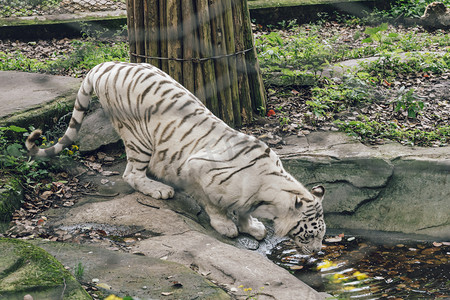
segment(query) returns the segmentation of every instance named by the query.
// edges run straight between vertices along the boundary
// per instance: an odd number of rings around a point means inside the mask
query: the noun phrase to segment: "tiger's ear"
[[[319,185],[320,186],[316,186],[311,189],[311,192],[313,195],[322,199],[324,195],[325,191],[325,188],[324,187]]]

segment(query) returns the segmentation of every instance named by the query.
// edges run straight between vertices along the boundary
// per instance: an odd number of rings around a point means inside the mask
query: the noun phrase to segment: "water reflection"
[[[359,237],[338,235],[338,236],[327,237],[321,252],[312,256],[298,254],[292,242],[287,240],[276,245],[268,255],[271,260],[294,273],[298,278],[319,291],[328,293],[339,299],[450,299],[450,267],[449,263],[450,249],[450,243],[416,242],[405,242],[397,243],[387,242],[383,244],[376,243]]]

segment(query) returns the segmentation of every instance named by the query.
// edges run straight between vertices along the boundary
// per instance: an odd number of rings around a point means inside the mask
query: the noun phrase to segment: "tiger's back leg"
[[[144,194],[156,199],[166,199],[174,197],[174,189],[167,185],[158,181],[148,178],[147,173],[148,168],[151,157],[151,155],[139,152],[134,150],[127,146],[126,147],[127,161],[128,161],[123,177],[126,182],[136,190]]]

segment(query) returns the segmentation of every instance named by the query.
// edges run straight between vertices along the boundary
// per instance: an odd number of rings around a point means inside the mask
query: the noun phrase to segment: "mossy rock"
[[[13,177],[6,176],[0,179],[0,223],[5,223],[10,221],[12,217],[12,213],[19,208],[23,199],[23,189],[20,183],[17,179]]]
[[[92,299],[69,272],[53,257],[44,250],[25,241],[5,238],[0,238],[0,251],[2,254],[0,257],[0,299],[18,300],[22,300],[27,293],[35,299],[70,299],[77,300]]]

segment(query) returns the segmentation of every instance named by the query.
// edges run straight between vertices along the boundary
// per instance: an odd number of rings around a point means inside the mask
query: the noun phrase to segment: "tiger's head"
[[[322,241],[326,231],[326,227],[323,214],[322,201],[325,191],[324,187],[320,186],[317,186],[312,188],[309,192],[298,194],[291,194],[293,204],[283,221],[279,220],[283,223],[278,229],[282,235],[287,235],[292,239],[304,254],[311,254],[320,251],[322,245]],[[277,229],[277,223],[275,219],[275,226]]]

